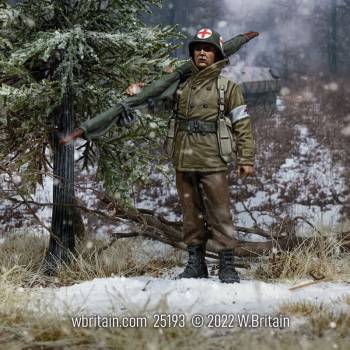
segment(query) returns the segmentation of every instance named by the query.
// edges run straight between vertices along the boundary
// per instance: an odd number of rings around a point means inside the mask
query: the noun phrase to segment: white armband
[[[250,117],[247,111],[247,105],[242,105],[237,107],[236,107],[232,110],[229,113],[229,117],[231,120],[232,124],[233,124],[245,118],[249,118]]]

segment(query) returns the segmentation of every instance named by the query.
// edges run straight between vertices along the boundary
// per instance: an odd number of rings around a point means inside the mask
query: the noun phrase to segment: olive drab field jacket
[[[227,63],[227,59],[223,59],[200,71],[193,62],[191,75],[177,90],[177,101],[174,111],[174,117],[170,120],[169,129],[166,145],[168,154],[172,157],[175,168],[179,171],[219,171],[227,169],[227,163],[236,158],[236,163],[240,165],[254,165],[255,148],[250,120],[240,87],[236,84],[224,77],[219,77],[222,69]],[[220,112],[220,100],[219,83],[225,89],[222,107],[223,111],[221,124],[219,124]],[[223,150],[229,144],[229,153],[223,154]]]

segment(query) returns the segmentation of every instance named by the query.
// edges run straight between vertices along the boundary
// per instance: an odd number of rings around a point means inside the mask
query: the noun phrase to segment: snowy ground
[[[256,190],[254,197],[250,198],[244,202],[245,206],[254,212],[254,208],[257,208],[256,220],[260,224],[267,224],[267,226],[273,222],[272,217],[267,214],[259,214],[260,208],[265,203],[271,202],[274,206],[284,208],[284,212],[292,217],[302,216],[310,222],[317,226],[327,226],[332,227],[336,225],[340,217],[341,205],[330,204],[326,204],[321,207],[318,202],[326,201],[332,198],[332,193],[341,194],[345,188],[344,169],[341,165],[333,163],[330,150],[326,147],[318,143],[316,139],[312,136],[306,126],[302,125],[295,125],[298,135],[295,141],[293,154],[288,158],[284,162],[273,176],[272,181],[267,179],[262,179],[263,189]],[[250,216],[244,209],[243,204],[235,203],[235,210],[239,213],[236,217],[236,224],[243,226],[253,226],[254,223]],[[283,193],[291,192],[297,190],[298,194],[292,202],[288,203],[283,197]],[[299,227],[299,231],[306,231],[310,228],[304,223]],[[280,117],[275,115],[277,124]],[[240,187],[231,189],[237,191]]]
[[[45,289],[45,298],[53,311],[63,314],[106,315],[134,314],[158,312],[181,313],[188,315],[199,313],[203,314],[216,313],[240,313],[279,314],[279,305],[289,302],[294,302],[302,300],[320,304],[328,305],[335,309],[339,308],[350,311],[350,307],[340,301],[346,294],[350,294],[349,284],[343,283],[321,283],[301,288],[293,291],[288,290],[294,285],[290,283],[268,283],[257,281],[242,280],[240,284],[223,284],[213,277],[206,279],[188,279],[176,280],[168,278],[161,279],[143,276],[128,278],[121,277],[96,279],[67,287],[63,287],[56,289]]]

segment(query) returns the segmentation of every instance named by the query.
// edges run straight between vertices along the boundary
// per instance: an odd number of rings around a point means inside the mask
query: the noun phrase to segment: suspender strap
[[[219,111],[218,118],[224,118],[225,112],[225,92],[227,89],[228,83],[228,79],[223,78],[221,75],[220,75],[217,80],[217,87],[219,94]]]
[[[180,98],[180,94],[183,89],[185,86],[187,82],[187,80],[184,81],[179,83],[178,87],[176,91],[176,96],[175,107],[174,112],[175,110],[175,117],[177,120],[178,116],[179,104]]]

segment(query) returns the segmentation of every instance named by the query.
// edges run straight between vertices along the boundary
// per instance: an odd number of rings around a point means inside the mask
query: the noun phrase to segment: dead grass
[[[350,306],[350,294],[348,295],[344,298],[344,302]]]
[[[8,275],[12,284],[24,287],[31,287],[37,285],[41,285],[46,286],[51,284],[58,285],[66,285],[96,278],[116,276],[137,276],[147,274],[153,276],[158,276],[165,270],[178,265],[180,258],[176,252],[170,254],[167,258],[155,256],[142,261],[136,257],[142,253],[142,240],[134,239],[117,240],[111,245],[106,244],[105,240],[95,239],[77,242],[76,253],[71,255],[71,264],[61,264],[55,277],[49,277],[44,275],[42,270],[45,249],[47,242],[46,238],[25,234],[8,235],[0,246],[0,260],[1,272]]]
[[[287,303],[280,305],[279,310],[283,314],[296,317],[302,317],[306,318],[307,323],[306,327],[310,327],[310,332],[315,335],[321,337],[330,332],[332,332],[342,337],[350,336],[350,310],[343,307],[341,309],[322,304],[318,304],[305,301],[301,301],[299,302]],[[334,304],[341,302],[341,300],[344,304],[349,297],[348,295]]]
[[[263,280],[296,280],[304,278],[312,278],[315,280],[349,280],[350,276],[350,260],[348,254],[341,252],[341,244],[331,234],[314,232],[313,236],[308,240],[291,250],[273,253],[267,258],[262,257],[253,273],[254,277]]]
[[[116,241],[105,250],[106,242],[97,240],[84,242],[80,242],[77,248],[77,254],[72,257],[72,263],[68,265],[63,264],[58,271],[57,278],[61,283],[66,284],[75,283],[78,281],[90,280],[94,278],[117,276],[124,276],[129,277],[134,276],[138,276],[146,274],[152,276],[158,276],[165,268],[169,269],[178,265],[178,259],[176,253],[169,255],[166,259],[161,257],[156,257],[142,261],[136,257],[141,254],[142,250],[141,246],[142,240],[133,240],[127,239],[125,240]]]
[[[318,312],[322,307],[322,305],[318,305],[314,303],[304,300],[302,301],[293,303],[288,303],[282,304],[279,308],[279,312],[285,315],[300,317],[304,317],[309,316]]]
[[[324,337],[316,337],[306,329],[301,328],[296,330],[273,330],[261,329],[241,330],[236,333],[231,335],[224,340],[224,343],[231,341],[231,345],[224,346],[223,348],[233,350],[233,349],[248,350],[254,349],[265,350],[301,350],[299,349],[306,350],[330,350],[328,349],[348,350],[349,337],[341,338],[334,332]],[[213,347],[213,349],[218,349],[218,347]]]

